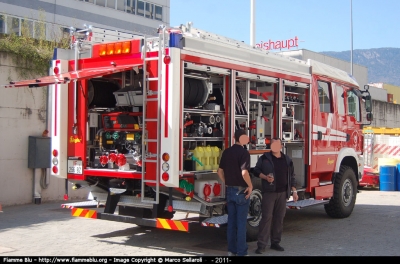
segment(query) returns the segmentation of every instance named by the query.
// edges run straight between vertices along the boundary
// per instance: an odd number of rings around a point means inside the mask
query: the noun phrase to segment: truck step
[[[69,203],[61,204],[61,207],[64,208],[70,209],[77,208],[95,208],[99,206],[104,206],[102,205],[98,205],[100,204],[96,201],[82,201],[84,202],[79,202]]]
[[[329,200],[319,200],[307,199],[305,200],[300,200],[296,202],[292,201],[288,201],[287,204],[287,208],[290,209],[299,209],[297,210],[307,207],[312,206],[329,203]]]
[[[201,222],[202,227],[203,226],[210,227],[214,227],[218,228],[222,226],[227,225],[228,221],[228,214],[224,214],[226,215],[212,217],[208,218]],[[253,216],[249,216],[248,215],[247,220],[250,220],[254,218]]]

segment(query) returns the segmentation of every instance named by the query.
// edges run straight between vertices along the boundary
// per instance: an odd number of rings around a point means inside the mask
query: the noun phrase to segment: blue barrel
[[[396,179],[395,178],[396,185],[396,191],[400,191],[400,163],[397,164]]]
[[[396,173],[397,167],[393,165],[384,165],[380,166],[380,178],[379,176],[380,184],[380,191],[395,191],[396,189],[396,182],[395,177],[396,179]]]

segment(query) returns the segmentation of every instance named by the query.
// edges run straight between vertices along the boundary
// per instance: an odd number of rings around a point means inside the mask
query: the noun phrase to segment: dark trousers
[[[286,192],[264,192],[262,199],[262,218],[259,225],[259,230],[257,246],[262,249],[266,248],[270,239],[272,244],[280,244],[283,228],[283,220],[285,216],[286,210]]]

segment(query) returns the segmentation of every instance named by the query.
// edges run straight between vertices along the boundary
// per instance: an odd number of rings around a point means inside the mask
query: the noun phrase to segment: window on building
[[[153,4],[147,3],[146,1],[145,6],[145,17],[148,18],[152,19],[153,17]]]
[[[107,0],[107,7],[114,9],[116,8],[116,0]]]
[[[338,109],[338,114],[344,116],[345,114],[345,112],[344,91],[343,87],[337,84],[335,85],[336,89],[336,98]]]
[[[34,28],[33,37],[37,39],[46,39],[46,24],[41,22],[35,22],[34,24]]]
[[[0,15],[0,32],[1,34],[5,34],[6,32],[6,23],[5,19],[6,19],[4,15]]]
[[[33,37],[34,30],[33,29],[33,21],[24,19],[21,19],[21,36],[28,37]]]
[[[69,39],[70,37],[70,28],[66,28],[62,27],[60,28],[61,34],[61,39]]]
[[[136,0],[127,0],[127,8],[126,12],[134,14],[136,14]]]
[[[20,20],[19,18],[13,17],[8,16],[7,19],[7,33],[9,34],[13,34],[20,35]]]
[[[331,98],[330,85],[326,82],[318,81],[318,93],[319,97],[320,111],[323,112],[328,113],[332,113],[331,102]]]
[[[142,1],[138,0],[137,3],[137,15],[142,16],[144,16],[145,12],[145,5],[144,1]]]
[[[162,7],[160,6],[154,5],[155,10],[155,14],[154,19],[161,21],[162,21]]]
[[[354,117],[356,121],[361,121],[360,108],[360,101],[358,96],[352,91],[348,91],[347,94],[347,98],[348,114],[349,116],[353,116]]]
[[[127,1],[123,0],[117,0],[116,4],[117,6],[117,10],[122,11],[126,12],[124,11],[126,11],[125,6],[126,8],[125,2]]]
[[[96,0],[95,4],[100,6],[105,7],[106,5],[106,0]]]

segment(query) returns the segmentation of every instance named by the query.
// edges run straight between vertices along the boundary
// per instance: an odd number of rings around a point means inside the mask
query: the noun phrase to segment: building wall
[[[383,102],[387,102],[388,94],[387,90],[380,88],[375,87],[370,85],[369,87],[369,91],[372,99],[375,100]]]
[[[164,24],[168,27],[170,23],[169,10],[169,0],[150,0],[146,2],[162,6],[163,10],[163,16],[162,21],[147,18],[132,14],[119,10],[101,6],[94,4],[93,0],[89,2],[74,0],[65,0],[61,1],[53,0],[0,0],[0,13],[2,13],[28,19],[43,20],[48,23],[58,25],[67,28],[71,27],[82,28],[85,24],[97,27],[135,34],[151,36],[156,35],[156,30],[160,24]]]
[[[374,118],[372,124],[369,126],[377,127],[396,128],[400,128],[400,104],[396,104],[373,100],[373,112]]]
[[[0,88],[0,130],[2,134],[1,140],[0,165],[0,203],[4,206],[10,205],[32,203],[33,199],[33,174],[35,173],[36,183],[36,191],[41,197],[42,202],[53,200],[62,200],[65,193],[65,180],[60,179],[53,177],[49,177],[49,184],[46,189],[40,187],[40,181],[42,174],[42,169],[28,169],[28,146],[29,136],[41,136],[48,123],[47,114],[47,87],[42,88]],[[16,70],[17,67],[25,67],[29,70],[29,64],[21,60],[16,64],[12,57],[6,53],[0,51],[0,83],[5,84],[12,80],[17,80],[21,79]],[[86,199],[88,194],[86,190],[80,190],[72,191],[70,183],[68,186],[70,199]]]
[[[396,104],[400,104],[400,87],[398,86],[393,85],[389,84],[383,84],[383,88],[389,93],[387,94],[393,94],[393,103]]]

